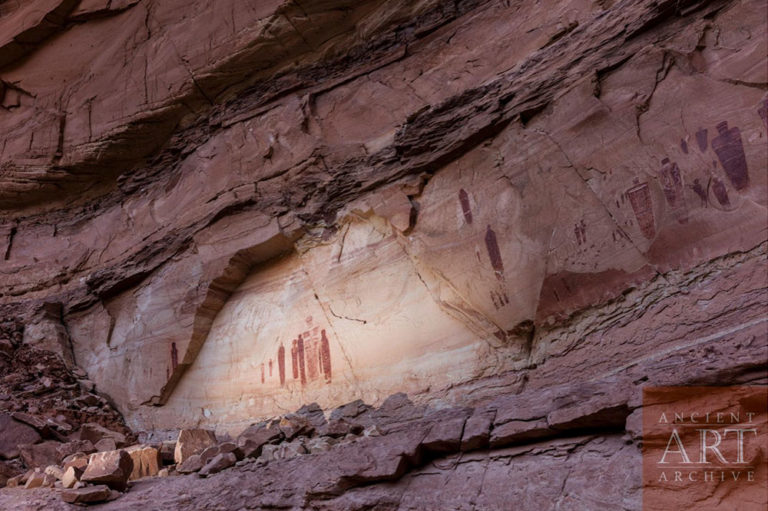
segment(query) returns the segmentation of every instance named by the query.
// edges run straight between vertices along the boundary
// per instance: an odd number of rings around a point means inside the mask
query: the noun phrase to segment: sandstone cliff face
[[[730,382],[765,379],[766,331],[766,139],[768,132],[766,5],[760,1],[463,1],[183,2],[141,0],[8,2],[0,2],[0,156],[0,312],[26,323],[25,337],[70,357],[122,411],[129,425],[143,431],[202,425],[237,431],[255,419],[280,414],[315,400],[326,409],[359,398],[375,404],[397,390],[430,403],[478,403],[499,393],[542,392],[556,384],[593,382],[625,408],[617,428],[637,406],[641,382],[685,384],[706,378]],[[613,377],[638,366],[648,371],[622,392],[611,390]],[[679,357],[675,377],[659,370],[665,357]],[[717,361],[698,354],[718,349]]]

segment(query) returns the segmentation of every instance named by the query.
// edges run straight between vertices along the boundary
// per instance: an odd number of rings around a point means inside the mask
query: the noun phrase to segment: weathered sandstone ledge
[[[172,477],[174,488],[201,503],[217,484],[235,486],[251,478],[276,481],[246,505],[346,509],[438,509],[436,486],[468,488],[453,501],[457,508],[495,508],[479,498],[521,499],[524,510],[547,498],[573,509],[639,509],[638,413],[642,385],[765,384],[768,355],[768,210],[768,43],[765,2],[749,0],[394,1],[308,1],[38,0],[27,2],[0,0],[0,319],[22,325],[24,346],[55,352],[69,368],[80,367],[135,432],[160,440],[182,428],[203,427],[236,435],[248,425],[316,403],[328,411],[358,398],[378,408],[393,394],[405,392],[423,418],[442,410],[489,417],[489,444],[458,455],[458,450],[423,455],[420,438],[396,473],[342,487],[325,454],[236,469],[198,482]],[[584,463],[609,476],[603,488],[580,494],[570,466]],[[554,479],[516,494],[507,486],[522,485],[529,464]],[[108,506],[128,506],[131,499],[157,499],[162,487],[149,483]],[[166,508],[185,509],[175,494]],[[317,490],[321,475],[335,491]],[[286,470],[308,475],[285,482]]]

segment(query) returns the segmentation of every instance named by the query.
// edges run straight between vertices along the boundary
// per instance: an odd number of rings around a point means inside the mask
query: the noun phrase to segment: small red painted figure
[[[707,207],[708,202],[707,197],[707,192],[701,184],[699,179],[694,179],[694,183],[691,187],[693,191],[697,194],[700,199],[700,207]]]
[[[305,385],[307,381],[305,369],[305,360],[304,341],[301,335],[299,335],[297,345],[298,362],[300,379],[302,385]]]
[[[171,363],[173,371],[175,371],[178,365],[178,353],[177,349],[176,344],[177,343],[173,342],[171,344]]]
[[[649,188],[647,183],[641,183],[628,190],[626,193],[629,199],[640,229],[644,236],[649,240],[654,238],[655,234],[655,221],[653,211],[653,206]]]
[[[304,347],[307,377],[307,381],[313,381],[318,378],[320,369],[319,366],[318,343],[310,332],[305,332],[304,341]]]
[[[278,364],[278,369],[280,381],[280,385],[283,386],[285,385],[286,376],[285,371],[285,349],[281,342],[281,344],[278,350],[277,360]]]
[[[496,233],[492,230],[490,225],[488,224],[485,238],[485,242],[490,261],[496,276],[499,281],[504,281],[504,268],[497,240]]]
[[[704,128],[699,128],[695,135],[696,140],[700,151],[702,153],[706,151],[708,146],[708,130]]]
[[[664,158],[661,162],[662,166],[658,173],[662,186],[666,200],[675,217],[679,223],[686,223],[688,218],[684,195],[684,190],[681,172],[676,162],[670,162],[669,158]]]
[[[712,180],[712,189],[715,196],[719,204],[724,207],[730,207],[730,202],[727,191],[726,187],[722,180],[715,176]]]
[[[328,339],[326,335],[326,331],[322,329],[321,334],[321,357],[322,371],[325,377],[326,382],[330,384],[332,377],[331,359],[330,352],[330,348]]]
[[[464,189],[460,189],[459,194],[459,198],[465,220],[467,224],[472,224],[473,218],[470,205],[469,197],[467,193]]]
[[[712,141],[712,147],[716,154],[728,178],[736,190],[741,190],[745,188],[749,185],[749,179],[746,158],[743,147],[740,131],[738,127],[733,127],[729,129],[727,121],[717,124],[718,135]]]
[[[292,345],[291,353],[292,359],[292,371],[293,379],[299,379],[298,360],[298,340],[293,338]]]

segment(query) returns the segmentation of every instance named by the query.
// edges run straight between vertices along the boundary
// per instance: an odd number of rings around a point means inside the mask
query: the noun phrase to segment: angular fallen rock
[[[41,471],[36,471],[29,476],[25,485],[25,489],[30,489],[42,487],[53,487],[56,480],[54,476],[45,473]]]
[[[94,446],[101,440],[105,438],[109,438],[113,440],[118,448],[126,445],[126,437],[121,433],[109,429],[95,423],[86,423],[81,428],[79,432],[79,438],[82,440],[88,440],[94,444]]]
[[[127,486],[127,482],[133,470],[133,461],[128,453],[123,450],[118,450],[114,451],[102,452],[92,454],[89,459],[88,466],[80,479],[85,482],[106,484],[110,487],[119,491],[124,491]]]
[[[291,440],[300,435],[310,436],[314,432],[315,428],[306,416],[292,414],[291,415],[287,415],[280,420],[279,427],[281,431],[287,440]]]
[[[52,476],[58,480],[62,479],[64,472],[62,468],[56,465],[49,465],[44,469],[44,473]]]
[[[130,456],[133,462],[133,469],[128,480],[133,480],[145,477],[155,476],[162,466],[162,462],[160,452],[157,448],[152,447],[148,445],[136,445],[124,449]]]
[[[297,438],[290,442],[285,442],[279,445],[277,450],[274,455],[275,459],[290,459],[307,453],[307,450],[304,445],[301,438]]]
[[[64,490],[60,493],[61,499],[65,502],[73,504],[83,504],[101,502],[108,500],[112,497],[112,492],[108,486],[102,485],[92,486],[79,489],[68,489]]]
[[[305,444],[305,448],[310,454],[314,454],[327,451],[333,446],[333,442],[331,438],[327,437],[316,437],[308,440]]]
[[[186,474],[196,472],[200,470],[204,465],[200,454],[194,454],[186,459],[180,464],[176,468],[177,472],[182,474]]]
[[[57,449],[57,453],[61,460],[67,457],[77,453],[91,454],[97,451],[97,448],[88,440],[74,440],[69,442],[61,444]]]
[[[6,483],[6,487],[11,488],[17,487],[24,483],[22,482],[25,475],[21,474],[23,475],[19,475],[9,478]]]
[[[175,451],[176,443],[175,441],[164,441],[160,444],[160,448],[159,448],[163,464],[171,464],[175,463],[174,456]]]
[[[112,438],[103,438],[94,444],[95,451],[101,452],[116,450],[118,447],[116,441]]]
[[[10,414],[0,413],[0,445],[0,459],[12,459],[20,455],[19,444],[35,444],[41,440],[40,434],[32,427],[26,424],[13,419]]]
[[[62,476],[61,481],[64,488],[73,488],[82,476],[83,471],[73,466],[71,466],[65,470]]]
[[[233,442],[222,442],[218,447],[218,453],[232,453],[236,456],[237,460],[242,460],[244,456],[242,450]]]
[[[203,477],[220,472],[221,471],[234,465],[237,461],[235,454],[231,452],[221,453],[212,458],[199,472],[199,475]]]
[[[188,430],[181,430],[178,437],[174,453],[174,459],[177,464],[181,464],[188,458],[193,455],[200,453],[209,447],[217,445],[216,435],[213,431],[202,429],[190,429]]]
[[[62,462],[62,467],[65,472],[68,467],[74,467],[82,472],[86,469],[88,465],[89,455],[82,453],[76,453],[65,458]]]
[[[213,458],[220,453],[218,444],[217,446],[212,446],[207,448],[199,454],[203,466],[206,464]]]
[[[40,443],[32,445],[19,445],[19,449],[20,455],[26,466],[31,468],[40,467],[57,464],[60,460],[58,450],[61,443],[54,441],[45,441]]]
[[[323,410],[318,403],[314,402],[303,406],[296,411],[294,415],[305,417],[315,429],[319,429],[326,425],[327,421]]]
[[[264,446],[279,440],[284,436],[281,430],[275,425],[271,424],[267,426],[263,425],[254,425],[247,428],[239,435],[236,442],[238,447],[242,452],[244,457],[251,457],[256,458],[260,455]]]

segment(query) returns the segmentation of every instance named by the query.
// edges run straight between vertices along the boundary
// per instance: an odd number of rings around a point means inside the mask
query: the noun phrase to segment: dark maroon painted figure
[[[579,223],[574,225],[574,231],[577,241],[578,245],[581,245],[587,242],[586,233],[586,222],[582,219]]]
[[[305,332],[304,343],[305,363],[306,361],[305,367],[308,381],[312,381],[318,378],[319,368],[319,359],[316,339],[311,336],[310,332]]]
[[[701,184],[699,179],[694,179],[694,183],[691,187],[694,192],[698,195],[701,201],[701,207],[706,207],[708,203],[707,196],[707,192]]]
[[[173,371],[175,371],[178,365],[178,353],[177,349],[176,344],[177,343],[173,342],[171,344],[171,363]]]
[[[304,341],[301,335],[299,335],[297,344],[298,350],[297,349],[298,359],[299,373],[302,386],[306,384],[305,360]]]
[[[684,154],[688,154],[689,152],[687,141],[685,139],[681,139],[680,144],[681,149]]]
[[[466,191],[462,188],[459,192],[459,199],[461,204],[462,210],[465,220],[468,224],[472,224],[473,218],[470,205],[469,197]]]
[[[273,372],[273,360],[270,358],[268,362],[269,376],[271,379]]]
[[[299,379],[298,362],[298,340],[293,338],[292,345],[291,353],[292,359],[292,371],[293,379]]]
[[[325,377],[326,382],[330,383],[332,378],[331,358],[330,353],[330,348],[328,339],[326,335],[326,331],[322,329],[321,333],[321,337],[320,358],[322,367],[322,371]]]
[[[497,310],[509,304],[509,300],[508,296],[504,290],[498,292],[492,291],[490,293],[494,306]]]
[[[260,364],[261,374],[261,383],[264,384],[265,382],[265,366],[263,362]]]
[[[712,181],[712,189],[715,196],[721,206],[728,207],[730,206],[730,203],[726,187],[722,180],[715,176]]]
[[[687,211],[685,206],[683,182],[680,170],[676,162],[671,162],[668,158],[664,158],[661,162],[662,166],[658,173],[664,193],[666,201],[674,212],[679,222],[683,223],[687,222]]]
[[[629,199],[640,229],[644,236],[650,240],[655,236],[655,221],[653,213],[653,206],[649,188],[647,183],[641,183],[628,190],[626,193]]]
[[[767,98],[763,100],[761,105],[757,112],[758,112],[758,114],[762,119],[765,125],[766,125],[766,129],[768,130],[768,98]]]
[[[728,128],[727,120],[717,124],[718,135],[712,141],[712,147],[716,154],[730,181],[736,190],[740,190],[746,188],[749,184],[749,178],[745,154],[739,128],[737,127]]]
[[[706,151],[708,146],[708,130],[704,128],[699,128],[695,135],[696,140],[699,148],[702,153]]]
[[[492,230],[489,224],[487,228],[485,239],[486,246],[489,257],[497,278],[500,282],[504,280],[504,271],[503,264],[497,240],[496,233]]]
[[[283,386],[285,385],[286,376],[285,367],[285,347],[281,344],[278,350],[277,357],[278,369],[280,381],[280,385]]]

